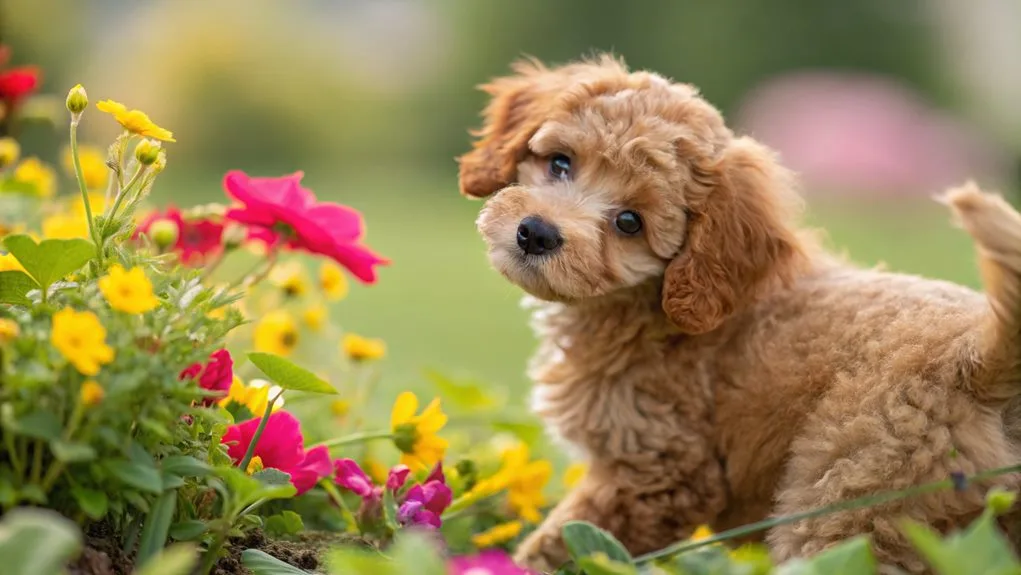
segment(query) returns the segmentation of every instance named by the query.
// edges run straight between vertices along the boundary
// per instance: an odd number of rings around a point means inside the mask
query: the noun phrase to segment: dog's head
[[[620,61],[607,56],[551,69],[533,60],[516,64],[514,74],[482,86],[492,97],[472,151],[460,158],[460,192],[478,198],[490,196],[478,219],[478,228],[487,242],[492,263],[506,277],[540,299],[578,302],[662,278],[662,307],[671,320],[686,333],[709,332],[771,284],[789,278],[802,251],[787,220],[797,198],[787,174],[764,147],[748,139],[734,137],[717,110],[700,97],[696,89],[646,72],[630,73]]]

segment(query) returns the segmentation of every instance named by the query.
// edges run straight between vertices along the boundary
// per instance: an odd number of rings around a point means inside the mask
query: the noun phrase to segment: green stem
[[[480,497],[469,497],[470,493],[463,496],[452,502],[448,509],[441,515],[441,520],[446,521],[463,516],[477,504],[487,501],[493,500],[503,495],[503,491]]]
[[[310,447],[324,447],[331,448],[381,439],[393,439],[393,433],[389,431],[369,431],[365,432],[361,432],[324,441]]]
[[[283,393],[283,388],[269,401],[265,412],[256,430],[243,458],[239,464],[239,468],[243,471],[247,470],[248,466],[252,459],[257,445],[272,413],[272,408]]]
[[[80,118],[74,117],[70,124],[70,149],[77,182],[79,187],[88,221],[89,233],[96,246],[97,252],[97,259],[101,266],[103,259],[103,252],[102,239],[97,233],[88,194],[83,171],[79,157],[77,135],[77,129]],[[46,295],[44,291],[43,300],[45,301]]]
[[[41,481],[42,468],[43,442],[39,440],[34,442],[34,448],[31,475],[31,480],[33,484],[37,484]]]
[[[119,209],[125,197],[131,193],[131,189],[144,171],[146,166],[140,164],[130,180],[118,192],[113,205],[108,214],[104,223],[103,229],[101,231],[101,236],[105,236],[109,227],[114,220]]]
[[[17,452],[14,441],[14,435],[9,432],[5,432],[4,435],[5,444],[13,467],[20,482],[24,477],[24,465]]]
[[[63,436],[64,441],[70,441],[80,425],[85,411],[85,407],[80,398],[75,404],[74,408],[70,417],[68,425]],[[44,477],[42,483],[42,490],[47,494],[63,471],[65,466],[63,462],[55,460],[51,464]]]
[[[340,508],[343,518],[347,524],[349,533],[356,532],[359,528],[355,516],[345,503],[341,494],[332,480],[327,479],[320,482],[320,486],[324,489],[334,503]]]
[[[204,553],[202,566],[199,572],[204,575],[208,575],[212,570],[215,565],[218,558],[217,556],[226,539],[226,530],[221,530],[217,534]]]
[[[681,541],[659,550],[642,555],[635,559],[636,564],[641,564],[672,556],[705,546],[767,530],[777,526],[789,524],[838,512],[861,509],[934,492],[953,488],[960,483],[950,479],[905,488],[901,490],[885,492],[839,502],[812,510],[768,519],[721,532],[711,537],[697,541]],[[1013,473],[1021,472],[1021,464],[984,471],[963,479],[966,484]]]

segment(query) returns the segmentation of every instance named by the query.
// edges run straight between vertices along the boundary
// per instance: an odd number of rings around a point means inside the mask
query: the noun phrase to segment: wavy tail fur
[[[982,192],[975,183],[970,182],[950,190],[940,199],[952,209],[957,223],[973,237],[978,251],[980,271],[990,305],[965,373],[969,374],[973,392],[978,400],[991,405],[997,405],[1021,394],[1021,215],[1000,196]]]

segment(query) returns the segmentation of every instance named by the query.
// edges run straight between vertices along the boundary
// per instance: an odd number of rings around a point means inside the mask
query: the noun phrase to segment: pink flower
[[[493,549],[484,551],[476,555],[455,557],[448,562],[449,575],[536,575],[531,571],[517,566],[505,552]]]
[[[233,380],[233,361],[227,349],[221,349],[212,353],[209,360],[204,367],[201,363],[192,364],[180,373],[179,378],[183,380],[198,378],[198,385],[205,390],[220,392],[220,397],[206,397],[203,403],[210,405],[227,394]]]
[[[223,224],[210,219],[204,219],[184,218],[181,211],[171,205],[164,213],[155,212],[148,217],[136,228],[135,237],[142,233],[148,234],[153,223],[164,218],[176,224],[178,231],[178,236],[173,248],[179,255],[181,262],[187,265],[201,265],[209,256],[217,254],[222,250]]]
[[[441,515],[452,502],[452,490],[441,481],[433,480],[420,484],[414,485],[407,493],[398,509],[397,518],[402,525],[413,525],[436,528],[441,526]]]
[[[371,498],[376,488],[369,477],[354,460],[345,458],[336,460],[334,464],[335,474],[335,481],[337,485],[354,493],[363,499]]]
[[[249,226],[250,238],[263,240],[271,244],[281,243],[291,249],[302,250],[328,257],[347,268],[355,276],[368,284],[376,281],[375,266],[389,263],[358,243],[364,233],[360,214],[354,209],[334,203],[318,202],[314,194],[299,184],[304,174],[300,172],[277,178],[253,178],[241,171],[227,172],[224,181],[226,194],[243,204],[228,211],[227,218]]]
[[[291,482],[296,488],[299,495],[309,490],[321,479],[329,476],[332,471],[327,450],[324,446],[305,452],[303,445],[304,441],[298,420],[288,412],[280,410],[271,414],[264,430],[254,451],[254,457],[259,457],[263,468],[273,468],[291,475]],[[257,418],[229,427],[223,437],[221,442],[227,445],[229,455],[236,464],[242,461],[261,420]]]

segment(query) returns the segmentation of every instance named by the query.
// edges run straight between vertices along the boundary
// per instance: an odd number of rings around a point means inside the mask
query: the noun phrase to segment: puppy
[[[1021,216],[1000,198],[980,192],[972,183],[949,192],[944,198],[977,245],[987,296],[949,283],[854,267],[825,252],[814,234],[797,226],[800,203],[794,180],[767,148],[728,129],[720,113],[691,87],[648,72],[629,72],[621,61],[606,56],[550,69],[534,60],[517,63],[512,74],[482,87],[492,98],[472,150],[460,158],[460,192],[475,198],[488,197],[477,222],[495,269],[531,295],[540,347],[531,364],[534,406],[554,435],[590,459],[590,472],[520,547],[516,559],[532,568],[551,571],[567,559],[559,528],[567,520],[587,520],[609,530],[637,555],[686,537],[701,523],[722,530],[778,514],[789,514],[872,493],[1021,462],[1016,424],[1021,368]],[[774,529],[765,536],[777,561],[816,553],[854,534],[869,533],[879,561],[915,573],[926,571],[897,528],[904,516],[947,530],[970,521],[982,508],[985,487],[1017,485],[1018,476],[1006,476],[960,491],[944,491],[868,509],[833,514]]]

